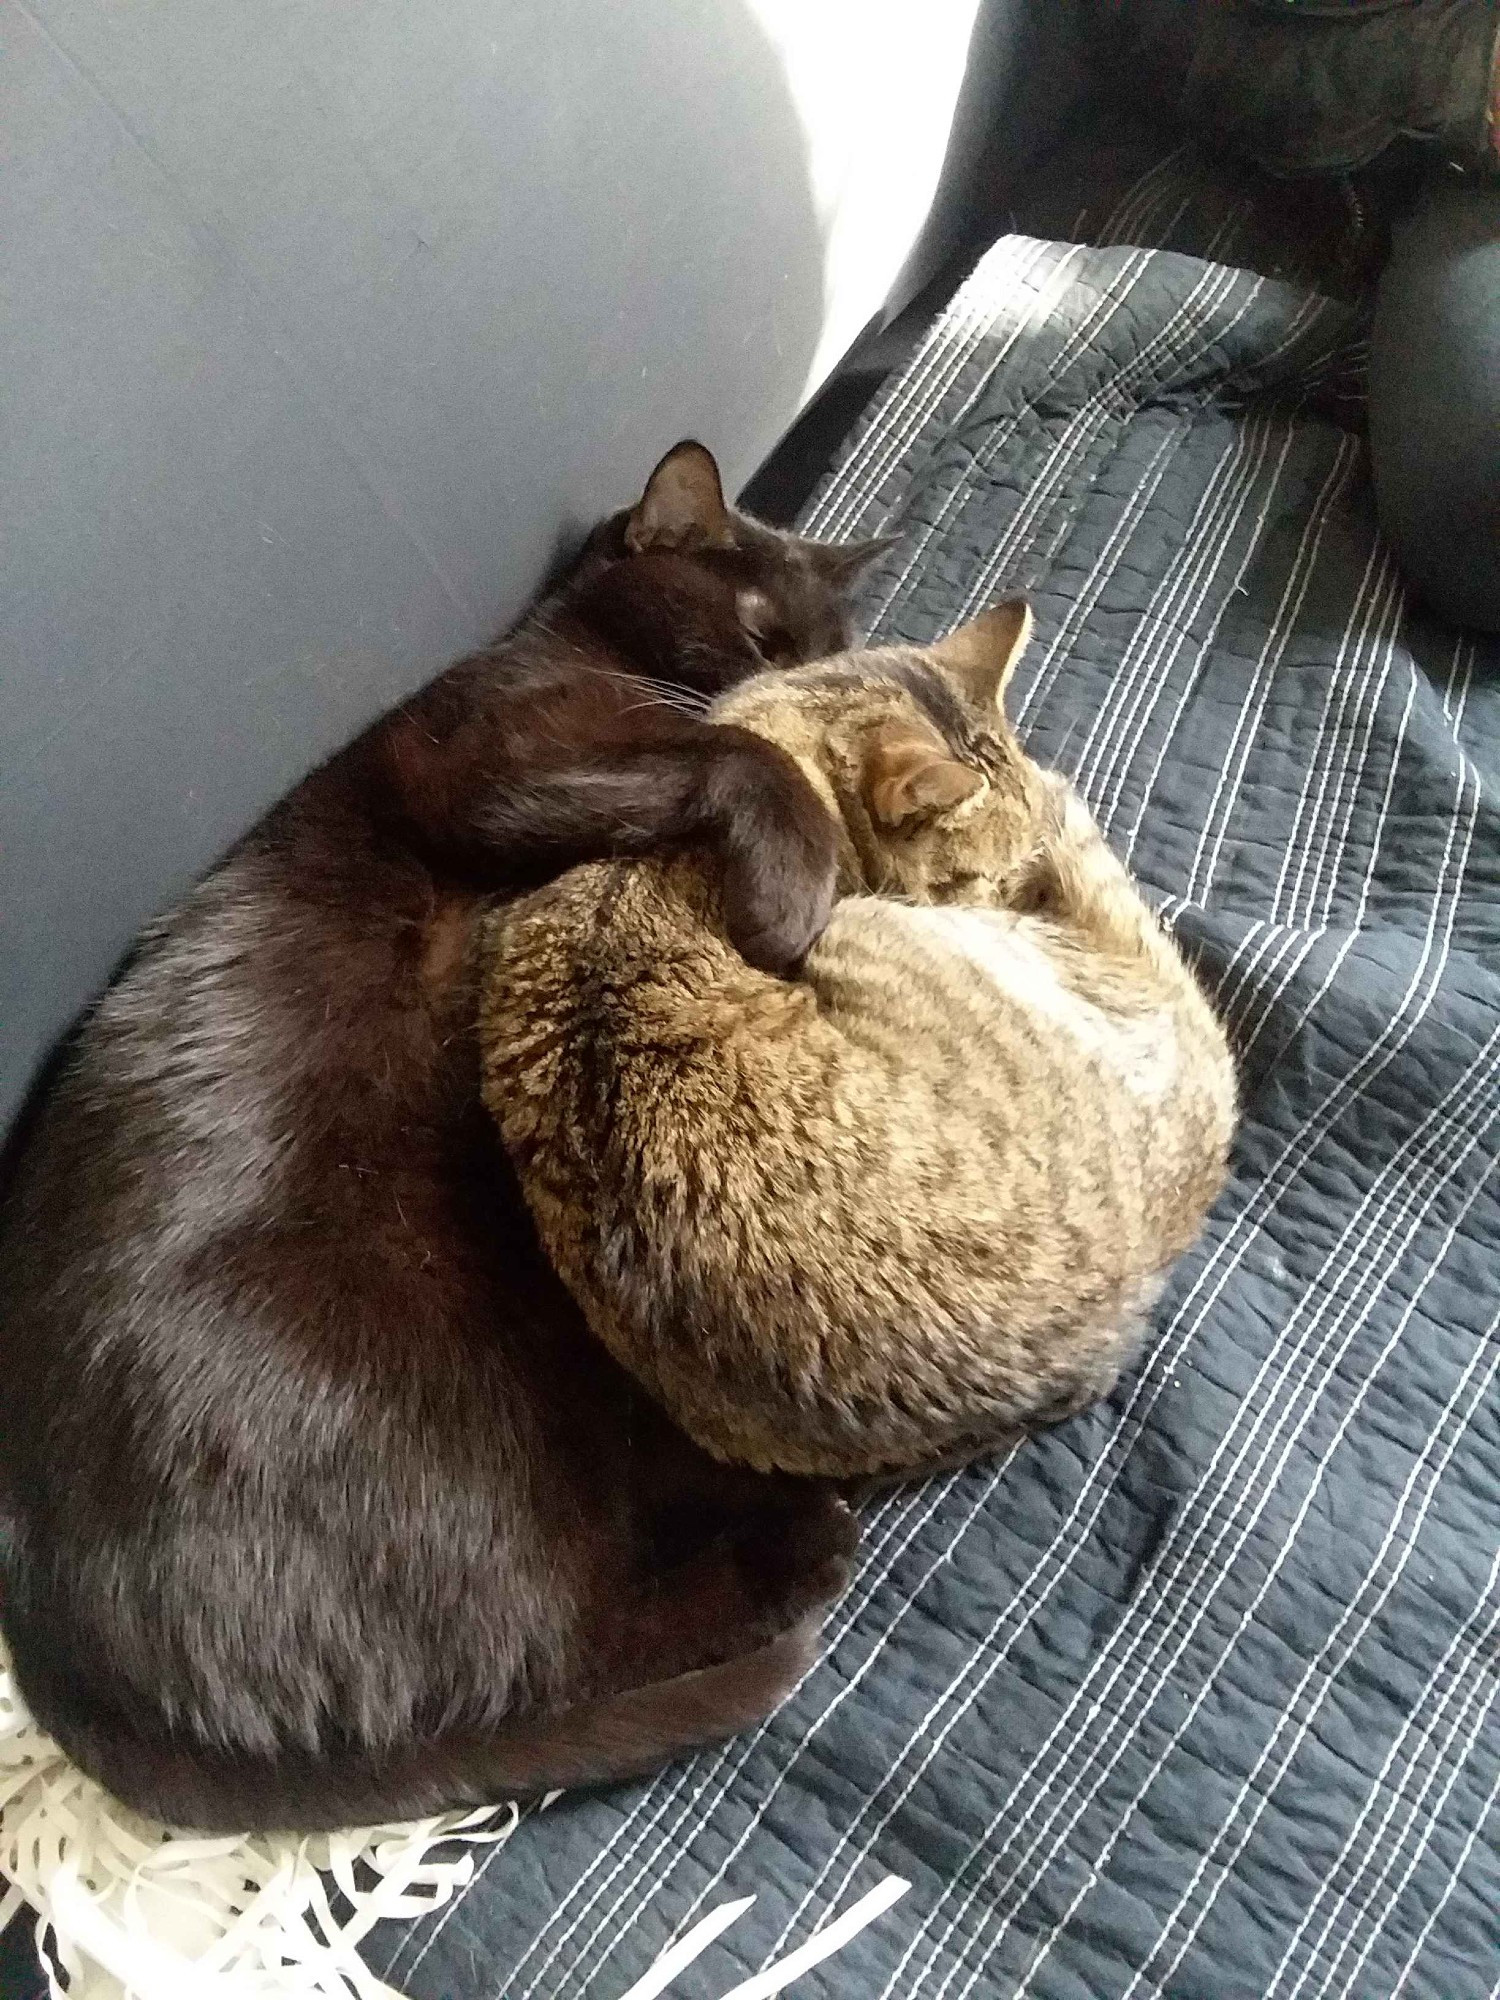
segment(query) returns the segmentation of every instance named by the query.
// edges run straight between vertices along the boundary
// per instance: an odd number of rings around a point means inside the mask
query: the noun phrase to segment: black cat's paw
[[[844,1500],[830,1491],[807,1496],[799,1505],[766,1513],[735,1541],[735,1557],[742,1571],[766,1603],[774,1628],[789,1624],[837,1599],[848,1585],[859,1540],[858,1521]]]
[[[750,966],[779,978],[795,977],[826,925],[833,905],[835,870],[830,860],[827,869],[797,877],[785,873],[773,883],[731,875],[726,882],[725,921],[730,941]]]
[[[827,924],[835,895],[839,834],[833,818],[789,758],[767,744],[756,743],[740,761],[737,787],[722,816],[723,856],[722,910],[729,940],[751,966],[778,977],[793,977]]]

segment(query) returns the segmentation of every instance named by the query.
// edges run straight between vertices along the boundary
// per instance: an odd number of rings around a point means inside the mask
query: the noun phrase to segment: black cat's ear
[[[898,830],[912,822],[933,817],[956,806],[983,788],[985,781],[982,773],[954,758],[933,730],[894,721],[874,729],[866,742],[860,788],[872,823],[888,830]]]
[[[960,627],[929,649],[928,657],[974,707],[999,706],[1018,661],[1031,636],[1034,622],[1029,603],[1020,598],[992,607]]]
[[[814,568],[824,580],[837,589],[847,588],[876,559],[896,546],[901,538],[891,535],[845,544],[823,543],[804,538],[803,545],[808,552]]]
[[[713,455],[700,443],[685,439],[668,452],[652,473],[641,498],[629,516],[625,529],[626,548],[634,555],[653,548],[722,547],[732,543],[732,520],[724,499],[719,472]]]

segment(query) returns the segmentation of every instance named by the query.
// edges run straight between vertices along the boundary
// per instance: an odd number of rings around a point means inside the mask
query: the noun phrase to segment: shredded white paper
[[[0,1874],[13,1886],[0,1905],[0,1920],[10,1917],[22,1899],[37,1913],[39,1944],[54,2000],[348,2000],[392,2000],[393,1993],[358,1958],[357,1946],[375,1924],[385,1918],[414,1919],[447,1902],[473,1878],[475,1848],[505,1842],[519,1823],[515,1806],[309,1837],[265,1835],[207,1837],[172,1830],[131,1813],[77,1768],[32,1721],[15,1687],[8,1657],[0,1644]],[[342,1907],[330,1901],[330,1879]]]
[[[76,1767],[27,1714],[0,1641],[0,1876],[11,1885],[0,1899],[0,1929],[26,1904],[37,1913],[38,1946],[54,2000],[377,2000],[401,2000],[361,1962],[356,1948],[377,1921],[418,1918],[446,1903],[473,1879],[475,1848],[505,1843],[520,1822],[516,1806],[316,1836],[204,1836],[173,1830],[131,1813]],[[871,1924],[905,1894],[910,1884],[890,1876],[786,1957],[736,1987],[724,2000],[767,2000]],[[623,2000],[652,2000],[754,1904],[752,1895],[721,1905],[665,1951]]]

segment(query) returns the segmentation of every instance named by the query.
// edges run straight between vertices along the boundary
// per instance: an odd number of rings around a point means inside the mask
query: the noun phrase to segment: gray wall
[[[575,529],[628,497],[657,454],[684,432],[713,443],[737,483],[794,416],[828,307],[802,120],[756,12],[741,0],[256,0],[0,0],[5,166],[0,175],[4,566],[0,645],[0,1127],[13,1112],[37,1062],[149,914],[165,906],[309,766],[453,655],[514,618]],[[977,33],[961,145],[1016,84],[1012,31],[1022,0],[990,0]],[[939,257],[963,209],[951,176],[917,262]]]

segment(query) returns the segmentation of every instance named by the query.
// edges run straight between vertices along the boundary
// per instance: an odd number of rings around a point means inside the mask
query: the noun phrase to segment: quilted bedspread
[[[1018,586],[1035,602],[1039,633],[1012,704],[1034,752],[1071,772],[1218,997],[1242,1063],[1245,1115],[1230,1186],[1158,1309],[1152,1346],[1108,1402],[1003,1458],[885,1498],[867,1513],[863,1565],[799,1694],[759,1731],[634,1788],[561,1800],[526,1817],[461,1898],[422,1927],[372,1939],[371,1965],[410,1995],[620,2000],[671,1941],[732,1897],[757,1900],[668,1990],[716,2000],[892,1875],[911,1889],[794,1987],[810,2000],[991,2000],[991,1996],[1486,2000],[1500,1985],[1500,652],[1410,605],[1374,526],[1361,431],[1361,328],[1349,309],[1303,289],[1165,251],[1091,248],[1004,237],[873,410],[806,518],[829,537],[899,530],[901,544],[869,579],[863,608],[872,633],[922,641]]]

